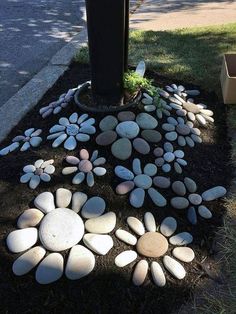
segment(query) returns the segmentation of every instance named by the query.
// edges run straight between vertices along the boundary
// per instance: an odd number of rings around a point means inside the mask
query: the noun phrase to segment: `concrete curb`
[[[25,115],[28,112],[41,100],[44,95],[56,82],[64,73],[67,70],[75,55],[82,47],[86,45],[87,41],[87,30],[83,29],[78,35],[74,36],[74,38],[54,55],[45,67],[40,70],[40,71],[0,108],[0,118],[1,122],[0,135],[0,142],[4,140],[4,139],[10,132],[19,122]]]

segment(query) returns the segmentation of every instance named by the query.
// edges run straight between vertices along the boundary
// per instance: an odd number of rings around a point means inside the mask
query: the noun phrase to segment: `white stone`
[[[87,233],[89,234],[85,234],[83,238],[83,241],[85,245],[96,253],[102,255],[106,255],[110,250],[113,246],[113,241],[112,237],[108,235],[103,235],[99,234]]]
[[[222,186],[218,186],[214,187],[206,191],[202,194],[202,197],[204,201],[210,201],[223,197],[226,193],[227,192],[225,188]]]
[[[163,261],[165,268],[176,278],[180,280],[184,278],[186,276],[186,272],[183,266],[178,262],[172,258],[168,256],[164,256]]]
[[[175,218],[171,217],[166,217],[162,222],[160,227],[160,231],[164,236],[168,237],[170,236],[176,231],[177,227],[177,222]]]
[[[101,234],[109,233],[115,228],[116,222],[116,214],[113,212],[109,212],[105,214],[95,218],[92,218],[86,221],[85,224],[85,228],[88,232],[92,233],[96,233]]]
[[[186,232],[183,232],[179,233],[173,236],[169,239],[169,242],[173,245],[186,245],[192,243],[193,239],[192,235],[190,233]]]
[[[148,191],[148,193],[154,204],[160,207],[162,207],[166,206],[167,202],[165,198],[156,190],[153,188],[149,188]]]
[[[33,175],[30,180],[29,185],[30,188],[33,189],[37,188],[38,184],[39,186],[40,181],[40,177],[37,175]]]
[[[38,237],[38,232],[36,228],[30,227],[31,228],[27,228],[13,231],[8,235],[6,240],[7,246],[10,251],[14,253],[18,253],[26,250],[33,246],[37,241]]]
[[[58,253],[51,253],[40,263],[37,269],[36,274],[36,281],[41,284],[48,284],[56,281],[61,278],[61,277],[63,273],[64,260],[62,255]]]
[[[166,279],[163,271],[161,267],[157,262],[153,261],[152,260],[150,268],[153,280],[156,286],[161,287],[165,286],[166,282]]]
[[[198,194],[193,193],[189,195],[188,198],[191,204],[196,205],[200,205],[202,202],[202,197]]]
[[[136,208],[139,208],[143,206],[145,196],[145,192],[143,188],[136,188],[130,193],[129,200],[131,205]]]
[[[134,176],[134,174],[128,169],[122,166],[116,166],[114,172],[115,170],[115,174],[120,178],[124,180],[133,180]]]
[[[102,167],[95,167],[93,170],[94,174],[96,174],[98,176],[102,176],[106,174],[106,169]]]
[[[26,165],[23,169],[24,172],[27,173],[34,172],[36,169],[37,168],[33,165]]]
[[[106,204],[104,200],[100,197],[92,197],[85,203],[82,209],[81,214],[86,219],[98,217],[98,216],[102,215],[105,210],[106,206]]]
[[[147,231],[151,232],[155,232],[156,230],[156,224],[155,219],[152,213],[150,212],[146,212],[144,216],[144,223],[147,230]]]
[[[31,227],[33,227],[39,224],[39,223],[42,219],[44,215],[40,210],[33,208],[29,209],[28,209],[23,212],[18,219],[17,223],[17,227],[21,229]]]
[[[198,208],[198,212],[201,217],[205,219],[210,219],[212,218],[212,214],[210,210],[205,206],[204,205],[200,205]]]
[[[206,121],[204,117],[200,114],[196,114],[196,118],[199,123],[204,126],[206,125]]]
[[[138,124],[136,122],[132,121],[126,121],[119,123],[116,128],[116,131],[119,136],[122,137],[130,139],[136,138],[139,133],[140,130]]]
[[[78,167],[65,167],[64,169],[63,167],[62,174],[65,175],[69,175],[76,172],[78,169]]]
[[[156,119],[149,114],[147,113],[139,113],[136,118],[136,121],[140,128],[145,129],[153,129],[157,127],[158,123]]]
[[[87,200],[88,198],[86,194],[82,192],[75,192],[72,197],[72,210],[76,212],[77,213],[78,213]]]
[[[115,234],[117,238],[126,243],[131,245],[135,245],[137,242],[137,238],[133,235],[127,231],[121,229],[117,229],[119,230],[116,230]]]
[[[57,207],[61,208],[65,208],[68,207],[71,201],[72,195],[71,191],[67,190],[69,189],[62,188],[60,188],[56,190],[56,201]]]
[[[181,150],[177,150],[173,152],[175,153],[173,154],[177,157],[175,158],[183,158],[184,156],[184,152]]]
[[[145,260],[141,260],[136,264],[132,279],[134,285],[139,286],[143,284],[147,275],[148,269],[148,262]]]
[[[115,261],[115,265],[118,267],[124,267],[129,264],[133,262],[137,258],[137,254],[136,252],[131,250],[126,250],[128,251],[124,251],[117,256],[116,255]]]
[[[189,263],[190,262],[192,262],[195,256],[194,252],[191,248],[185,247],[176,247],[178,248],[174,248],[172,252],[173,256],[181,261]]]
[[[53,194],[50,192],[43,192],[36,197],[34,201],[35,206],[41,210],[45,213],[47,213],[54,209],[55,209],[54,198]]]
[[[145,232],[144,226],[142,222],[138,219],[134,217],[131,217],[131,216],[127,218],[127,222],[129,226],[137,235],[142,236]]]
[[[49,182],[51,179],[50,175],[47,174],[47,173],[43,173],[40,175],[40,179],[45,182]]]

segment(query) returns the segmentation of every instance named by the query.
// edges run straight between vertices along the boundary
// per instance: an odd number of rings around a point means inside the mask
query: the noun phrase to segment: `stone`
[[[88,186],[91,187],[94,185],[95,181],[94,180],[94,176],[92,172],[91,171],[87,173],[86,181]],[[105,170],[104,175],[106,172],[107,171],[103,168],[100,168]]]
[[[162,167],[162,171],[166,173],[170,172],[171,170],[171,165],[167,164],[164,164]]]
[[[181,135],[185,136],[189,134],[190,134],[190,127],[185,124],[178,124],[176,127],[176,131]]]
[[[147,232],[139,238],[136,247],[138,253],[146,257],[152,257],[154,258],[162,256],[167,252],[168,248],[168,242],[166,238],[164,236],[157,232]]]
[[[36,169],[37,168],[33,165],[26,165],[23,169],[24,172],[27,173],[34,172]]]
[[[47,173],[43,173],[40,175],[40,179],[45,182],[49,182],[51,179],[50,175],[46,174]]]
[[[81,160],[78,166],[79,167],[79,171],[86,173],[90,172],[93,168],[93,167],[92,163],[88,160]]]
[[[81,149],[79,155],[81,160],[88,160],[89,158],[89,152],[85,149]]]
[[[85,178],[85,174],[84,172],[80,172],[78,173],[74,176],[72,180],[72,184],[79,184],[83,182]]]
[[[179,125],[178,124],[177,120],[176,119],[172,117],[168,117],[167,120],[167,122],[174,125],[175,126]]]
[[[18,219],[17,223],[17,227],[21,229],[30,227],[34,227],[38,225],[42,219],[44,215],[40,210],[33,208],[29,209],[28,209],[23,212]]]
[[[155,163],[157,166],[158,167],[162,167],[164,165],[165,161],[162,157],[158,157],[160,158],[155,159]]]
[[[129,158],[131,156],[132,150],[132,146],[130,140],[126,138],[122,138],[120,139],[119,139],[115,142],[112,144],[111,151],[114,157],[115,157],[121,160],[125,160]]]
[[[198,194],[192,193],[194,194],[190,194],[188,197],[189,202],[194,205],[200,205],[202,202],[202,197]]]
[[[184,209],[188,207],[189,206],[189,202],[186,198],[182,197],[175,197],[171,199],[171,204],[174,208],[179,209]]]
[[[68,150],[74,150],[76,148],[77,144],[77,143],[74,136],[69,136],[66,140],[64,144],[64,148]]]
[[[166,162],[171,162],[175,159],[175,155],[174,154],[170,152],[166,152],[163,157]]]
[[[144,130],[141,132],[141,136],[147,141],[153,143],[157,143],[161,140],[162,136],[159,131],[153,130]]]
[[[168,178],[161,176],[156,176],[155,178],[154,176],[153,182],[155,186],[161,188],[165,188],[165,189],[169,187],[170,187],[171,181],[170,183],[170,178]]]
[[[116,222],[116,214],[113,212],[109,212],[105,214],[95,218],[88,219],[85,223],[85,228],[88,232],[92,233],[101,234],[109,233],[115,228]]]
[[[48,174],[53,174],[55,171],[55,167],[52,165],[48,165],[44,168],[44,172]]]
[[[51,253],[40,263],[36,271],[36,281],[41,284],[48,284],[56,281],[62,277],[63,273],[64,260],[62,255],[58,253]]]
[[[165,123],[163,124],[162,125],[162,129],[165,131],[170,132],[175,130],[175,126],[173,124]]]
[[[173,132],[169,132],[165,134],[165,138],[169,141],[175,141],[176,140],[178,135],[177,134],[174,130]]]
[[[177,222],[175,218],[171,217],[166,217],[162,222],[160,227],[160,231],[164,236],[169,237],[176,231],[177,227]]]
[[[115,261],[115,265],[118,267],[124,267],[129,264],[133,262],[133,261],[137,259],[137,254],[136,252],[131,250],[126,250],[128,251],[124,251],[117,256],[116,255]]]
[[[205,118],[200,114],[196,114],[196,118],[200,125],[205,126],[206,124],[207,123]]]
[[[113,241],[112,237],[108,235],[98,234],[89,233],[84,235],[83,240],[84,244],[90,249],[96,253],[100,255],[106,255],[110,250],[113,246]]]
[[[160,147],[156,147],[158,148],[155,148],[153,152],[156,157],[160,157],[163,156],[164,152],[164,150]]]
[[[140,159],[136,158],[135,158],[132,163],[132,168],[135,175],[143,174],[142,173],[141,164]]]
[[[194,148],[195,144],[193,140],[191,139],[193,138],[191,138],[187,136],[186,135],[185,139],[188,146],[192,148],[193,146]]]
[[[184,183],[187,189],[190,193],[195,193],[197,190],[197,186],[195,182],[195,181],[188,177],[185,177],[184,179]]]
[[[107,131],[100,133],[96,138],[96,143],[101,146],[107,146],[113,143],[117,138],[117,133],[114,131]]]
[[[152,112],[156,110],[156,106],[154,105],[148,104],[150,105],[145,105],[144,108],[145,111],[148,112]]]
[[[50,192],[44,192],[42,193],[41,193],[36,197],[34,201],[34,205],[43,212],[45,213],[49,213],[51,210],[55,209],[54,198],[53,194]]]
[[[142,100],[142,104],[147,105],[151,105],[153,103],[153,99],[147,98],[143,98]]]
[[[144,235],[145,231],[143,223],[138,219],[134,217],[131,217],[131,216],[127,218],[127,222],[129,226],[136,234],[140,236]]]
[[[178,142],[179,146],[183,147],[186,146],[186,142],[185,137],[184,137],[180,135],[178,137]]]
[[[33,246],[37,241],[38,239],[38,232],[36,228],[30,227],[31,228],[26,228],[12,231],[7,237],[6,241],[8,249],[12,252],[14,253],[18,253],[26,250]]]
[[[152,177],[153,176],[157,173],[157,169],[156,165],[152,164],[153,163],[149,163],[145,165],[144,170],[144,174]]]
[[[65,274],[68,279],[73,280],[77,280],[86,276],[94,269],[95,265],[95,258],[92,252],[83,246],[81,245],[75,245],[75,246],[71,248],[67,262],[65,270]]]
[[[194,207],[191,207],[188,209],[187,216],[188,219],[191,224],[196,225],[197,223],[197,216],[196,211]]]
[[[106,206],[106,204],[104,200],[100,197],[95,196],[95,197],[90,198],[84,205],[82,209],[81,214],[86,219],[98,217],[98,216],[102,215],[105,210]]]
[[[152,278],[156,286],[161,287],[165,286],[166,282],[166,279],[163,271],[161,267],[157,262],[153,261],[152,260],[150,268],[152,276]]]
[[[46,253],[46,250],[43,248],[39,246],[38,246],[31,249],[16,259],[12,267],[13,273],[18,276],[21,276],[29,272],[42,260]]]
[[[165,268],[176,278],[180,280],[184,278],[186,276],[186,272],[183,266],[178,262],[172,258],[168,256],[164,256],[163,261]]]
[[[37,168],[39,168],[43,165],[44,161],[43,159],[37,159],[39,160],[35,161],[34,166]]]
[[[109,115],[105,117],[100,121],[99,126],[102,131],[107,131],[112,130],[117,126],[118,122],[117,118],[111,115]]]
[[[147,113],[139,113],[136,118],[136,121],[140,128],[147,130],[153,129],[157,127],[158,123],[156,119],[149,114]]]
[[[70,115],[69,119],[70,123],[76,123],[78,119],[78,114],[79,113],[75,112],[74,113]]]
[[[29,142],[25,142],[21,148],[20,151],[25,151],[29,149],[30,147],[30,143]],[[6,153],[6,155],[9,151],[9,146],[8,149]]]
[[[173,153],[174,152],[174,148],[172,144],[168,142],[165,142],[164,145],[164,149],[166,152],[170,152]]]
[[[178,248],[174,248],[172,252],[173,256],[181,261],[185,262],[187,263],[192,262],[195,257],[194,251],[191,248],[187,247],[176,247]]]
[[[89,141],[90,137],[88,134],[87,134],[80,133],[76,135],[76,137],[77,141],[81,142],[85,142]]]
[[[122,166],[116,166],[114,171],[115,171],[116,176],[117,176],[122,179],[125,180],[132,180],[134,179],[134,175],[133,172],[132,172],[128,169]]]
[[[156,230],[156,224],[155,219],[152,213],[150,212],[146,212],[144,216],[144,223],[147,230],[147,231],[151,232],[155,232]]]
[[[132,121],[126,121],[118,124],[116,128],[116,131],[119,136],[123,138],[124,138],[132,139],[138,136],[140,130],[138,124],[136,122]]]
[[[143,139],[139,138],[137,138],[133,140],[133,146],[136,151],[141,154],[145,155],[149,153],[150,151],[150,147],[148,143]]]
[[[84,224],[82,220],[79,215],[78,215],[73,211],[69,209],[65,208],[58,208],[53,210],[45,216],[41,222],[39,230],[39,236],[40,240],[44,247],[51,251],[59,252],[70,248],[76,244],[82,239],[84,232]]]
[[[93,161],[93,164],[94,166],[98,166],[102,165],[106,163],[106,159],[104,157],[100,157],[96,159]],[[90,160],[91,161],[92,163],[92,160]]]
[[[184,156],[184,152],[181,150],[178,150],[174,151],[174,154],[176,158],[183,158]]]
[[[205,219],[210,219],[212,218],[212,214],[210,210],[205,206],[204,205],[200,205],[198,208],[198,212],[201,217]]]
[[[187,102],[184,102],[183,104],[183,108],[190,112],[194,114],[198,114],[200,111],[200,109],[195,104]]]
[[[179,166],[178,162],[174,162],[174,168],[176,172],[176,173],[181,174],[183,170],[182,169],[180,165]]]
[[[188,119],[192,121],[195,121],[196,119],[195,114],[191,112],[188,112],[187,115]]]
[[[71,201],[72,195],[71,191],[67,190],[69,189],[62,188],[60,188],[56,190],[56,203],[57,207],[61,208],[65,208],[68,207]]]
[[[214,187],[208,190],[203,193],[202,194],[202,199],[205,201],[211,201],[222,197],[225,196],[226,192],[227,192],[225,188],[222,186],[218,186]]]
[[[122,195],[126,194],[131,191],[134,187],[134,182],[132,181],[125,181],[127,182],[123,182],[119,184],[116,188],[116,193],[120,195]]]
[[[182,245],[186,245],[192,243],[193,239],[192,235],[190,233],[186,232],[182,232],[180,233],[179,233],[173,236],[169,239],[169,242],[173,245],[178,245],[178,246]]]
[[[187,163],[184,159],[178,158],[175,160],[182,166],[187,166]]]
[[[153,188],[149,188],[148,191],[148,193],[154,204],[159,207],[162,207],[166,206],[167,202],[165,198],[156,190]]]
[[[48,165],[52,165],[54,162],[54,160],[52,159],[45,161],[41,164],[41,168],[43,168],[43,169],[47,167]]]
[[[40,177],[37,175],[33,175],[30,180],[29,185],[30,188],[33,189],[37,188],[38,184],[39,186],[40,181]]]
[[[132,280],[134,285],[137,286],[141,286],[144,282],[147,275],[148,269],[148,262],[145,260],[141,260],[136,264],[135,269],[134,271]]]
[[[135,188],[130,194],[129,200],[131,205],[136,208],[139,208],[143,206],[145,195],[145,190],[144,192],[143,188]]]
[[[200,91],[198,90],[186,90],[186,93],[190,96],[198,96],[200,93]]]
[[[135,185],[139,188],[146,189],[150,188],[152,185],[152,178],[151,180],[150,176],[144,174],[140,174],[140,175],[135,176],[134,181]]]
[[[172,189],[176,194],[180,196],[184,196],[186,193],[186,189],[184,183],[181,181],[176,181],[172,183]]]
[[[96,174],[98,176],[102,176],[106,174],[106,169],[102,167],[95,167],[93,170],[94,174]]]
[[[123,112],[119,112],[117,116],[118,120],[122,122],[127,121],[133,121],[135,118],[135,114],[133,112],[129,111],[121,111]]]

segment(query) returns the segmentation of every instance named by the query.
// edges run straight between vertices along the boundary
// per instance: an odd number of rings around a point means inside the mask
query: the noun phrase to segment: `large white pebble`
[[[129,226],[137,235],[142,236],[145,232],[144,226],[142,222],[138,219],[135,217],[128,217],[127,220],[127,222]]]
[[[38,237],[38,232],[36,228],[30,227],[31,228],[27,228],[13,231],[8,235],[6,240],[7,246],[10,251],[14,253],[18,253],[26,250],[33,246],[37,241]]]
[[[67,190],[69,189],[62,188],[58,188],[56,192],[56,201],[57,207],[61,208],[65,208],[68,207],[71,201],[72,195],[71,191]]]
[[[95,218],[92,218],[86,221],[85,223],[85,227],[88,232],[102,234],[111,232],[115,227],[116,223],[116,214],[113,212],[109,212],[105,214]]]
[[[116,266],[119,267],[123,267],[133,262],[137,258],[137,254],[136,252],[131,250],[126,250],[128,251],[124,251],[117,256],[116,255],[115,262]]]
[[[194,259],[195,255],[193,250],[191,248],[187,247],[176,247],[172,252],[173,256],[180,260],[181,261],[189,263],[190,262]]]
[[[141,260],[136,264],[135,269],[134,271],[132,280],[134,285],[139,286],[143,284],[147,275],[148,269],[148,262],[145,260]]]
[[[50,192],[43,192],[36,197],[34,201],[35,206],[41,210],[45,213],[47,213],[54,209],[55,209],[54,198],[53,194]]]
[[[78,213],[87,200],[88,198],[86,194],[82,192],[75,192],[72,197],[72,210],[76,212],[77,213]]]
[[[64,260],[62,255],[58,253],[51,253],[40,263],[37,269],[36,274],[36,281],[41,284],[48,284],[56,281],[61,278],[61,277],[63,273]]]
[[[39,224],[44,215],[40,210],[33,208],[29,209],[28,209],[23,212],[18,219],[17,224],[18,228],[22,229],[23,228],[33,227]]]
[[[144,223],[147,230],[147,231],[151,232],[155,232],[156,230],[156,224],[155,219],[152,213],[150,212],[146,212],[144,216]]]
[[[151,261],[151,267],[150,267],[153,280],[156,286],[161,287],[165,286],[166,282],[166,279],[163,271],[161,267],[157,262],[153,261],[152,263]]]
[[[178,262],[172,258],[168,256],[164,256],[163,261],[165,267],[175,278],[180,279],[180,280],[184,278],[186,274],[186,272],[183,266]]]
[[[116,230],[115,234],[117,238],[126,243],[131,245],[135,245],[137,242],[137,238],[133,235],[127,231],[121,229],[117,229],[119,230]]]
[[[85,245],[96,253],[102,255],[106,255],[110,250],[113,246],[113,241],[112,237],[108,235],[103,235],[99,234],[87,233],[89,234],[85,234],[83,238],[83,241]]]

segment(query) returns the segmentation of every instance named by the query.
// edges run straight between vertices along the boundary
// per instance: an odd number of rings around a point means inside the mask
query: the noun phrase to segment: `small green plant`
[[[129,71],[124,74],[124,88],[128,93],[132,95],[136,93],[141,89],[143,89],[145,90],[152,95],[154,89],[155,89],[153,85],[152,87],[152,81],[146,78],[141,77],[139,74],[133,71]]]

